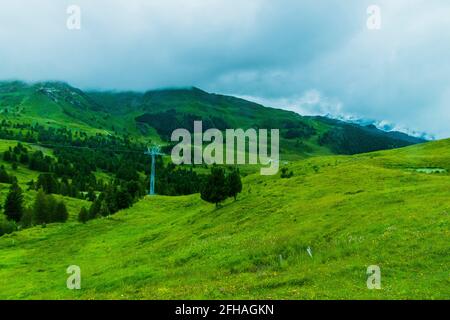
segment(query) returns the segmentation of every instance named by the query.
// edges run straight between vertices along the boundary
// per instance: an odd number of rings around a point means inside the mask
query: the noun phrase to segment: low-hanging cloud
[[[95,0],[18,0],[0,4],[0,79],[45,80],[62,80],[85,89],[145,90],[153,88],[195,86],[211,91],[248,97],[272,106],[281,107],[306,114],[339,113],[390,121],[444,137],[449,137],[450,69],[450,18],[450,2],[442,0],[423,1],[419,0],[321,0],[317,1],[227,0]],[[367,7],[373,3],[381,7],[381,30],[370,30],[366,27]],[[66,29],[67,9],[69,5],[81,6],[81,30]]]

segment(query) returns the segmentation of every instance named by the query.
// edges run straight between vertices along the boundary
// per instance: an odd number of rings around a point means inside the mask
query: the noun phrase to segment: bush
[[[33,224],[33,212],[32,208],[27,208],[24,208],[21,220],[20,221],[20,226],[23,228],[28,228],[32,226]]]
[[[287,178],[287,179],[292,177],[295,174],[291,171],[288,171],[288,168],[284,167],[281,170],[281,178]]]
[[[15,222],[13,221],[8,221],[5,219],[0,218],[0,236],[11,233],[17,230],[17,226]]]
[[[86,223],[89,219],[89,214],[86,208],[84,207],[82,207],[79,213],[78,217],[78,221],[82,223]]]

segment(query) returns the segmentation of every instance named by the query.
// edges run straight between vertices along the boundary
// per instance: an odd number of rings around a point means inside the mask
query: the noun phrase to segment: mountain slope
[[[0,84],[0,109],[2,117],[9,119],[25,122],[36,122],[77,127],[84,130],[88,130],[94,128],[98,128],[103,124],[98,120],[103,119],[108,115],[97,110],[98,106],[80,90],[72,87],[64,83],[55,82],[47,83],[38,83],[31,85],[19,82],[8,83],[7,81]]]
[[[410,136],[400,132],[387,132],[379,130],[374,125],[365,126],[361,126],[327,118],[321,117],[317,117],[318,120],[333,125],[330,129],[320,136],[319,140],[319,144],[328,146],[335,154],[354,154],[386,149],[393,149],[424,142],[422,139]]]
[[[0,87],[0,117],[9,121],[38,123],[57,126],[63,126],[93,133],[124,134],[148,140],[167,142],[173,130],[179,128],[192,129],[194,120],[203,120],[204,129],[213,127],[221,129],[232,128],[251,128],[280,129],[281,139],[281,152],[288,158],[303,158],[315,155],[334,154],[350,154],[401,147],[425,141],[395,132],[386,133],[375,128],[369,128],[320,117],[303,117],[293,112],[265,107],[258,104],[234,97],[208,93],[196,88],[148,91],[144,93],[128,92],[86,92],[61,82],[50,82],[31,84],[19,82],[1,82]]]
[[[146,124],[154,127],[163,138],[168,139],[173,130],[180,127],[192,129],[192,120],[203,120],[205,128],[213,127],[221,129],[230,128],[279,128],[284,139],[283,144],[289,149],[294,149],[297,144],[297,151],[305,151],[312,146],[320,146],[330,149],[332,153],[345,154],[350,154],[401,147],[425,141],[423,139],[415,138],[399,132],[385,132],[374,127],[366,127],[321,117],[304,117],[289,111],[264,107],[258,104],[234,97],[208,93],[196,88],[167,90],[149,91],[141,95],[126,93],[90,92],[89,94],[97,103],[106,105],[112,101],[120,101],[120,104],[114,104],[113,112],[125,115],[133,111],[139,110],[144,113],[134,119],[139,124]],[[299,146],[298,139],[305,143]],[[115,100],[114,96],[119,96]]]
[[[0,298],[68,298],[158,299],[162,298],[259,299],[300,299],[391,298],[395,299],[448,298],[449,233],[450,189],[450,139],[399,149],[352,156],[335,156],[319,157],[291,163],[288,168],[295,173],[292,179],[282,179],[278,176],[264,177],[252,174],[244,179],[244,189],[237,202],[228,202],[218,209],[201,201],[198,196],[146,198],[133,207],[107,219],[94,220],[85,225],[74,223],[30,229],[0,238],[2,257],[0,264]],[[65,287],[68,265],[79,265],[82,272],[82,290],[72,291]],[[380,265],[382,276],[382,290],[368,290],[366,270],[369,265]],[[422,173],[425,168],[440,168],[442,173],[432,174]],[[309,246],[312,250],[312,257],[305,251]]]

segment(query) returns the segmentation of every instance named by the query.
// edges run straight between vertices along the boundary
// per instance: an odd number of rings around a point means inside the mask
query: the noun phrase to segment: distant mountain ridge
[[[214,127],[223,130],[227,128],[253,128],[280,129],[282,153],[303,157],[328,154],[350,154],[402,147],[423,142],[424,139],[397,132],[386,132],[374,126],[360,125],[322,117],[301,116],[295,112],[271,108],[236,97],[210,93],[195,87],[176,89],[151,90],[146,92],[84,91],[63,82],[42,82],[31,84],[18,81],[12,82],[0,82],[0,116],[11,121],[40,122],[53,125],[75,127],[96,132],[110,132],[129,135],[144,139],[168,141],[172,131],[177,128],[192,129],[194,120],[202,120],[205,128]]]
[[[410,129],[406,127],[403,127],[386,120],[376,120],[364,118],[361,118],[353,116],[336,115],[330,114],[326,114],[325,117],[359,125],[364,126],[368,126],[373,125],[377,128],[384,131],[389,132],[399,132],[417,138],[429,141],[437,140],[434,135],[428,133]]]

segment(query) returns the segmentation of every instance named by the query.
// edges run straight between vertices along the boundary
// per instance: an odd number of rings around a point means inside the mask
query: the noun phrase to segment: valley
[[[0,236],[0,299],[424,299],[444,299],[448,297],[449,280],[450,140],[428,142],[405,135],[319,117],[305,117],[286,111],[268,108],[237,98],[207,93],[196,88],[142,92],[85,92],[62,83],[27,84],[19,82],[0,83],[0,162],[7,174],[15,176],[24,194],[24,204],[32,207],[40,188],[29,183],[52,175],[56,187],[48,192],[67,206],[67,222],[39,223]],[[238,166],[242,181],[242,189],[235,200],[231,196],[217,206],[201,199],[200,190],[211,169],[209,165],[174,166],[168,156],[160,157],[157,164],[157,196],[146,196],[150,163],[144,152],[147,146],[157,142],[169,154],[172,147],[168,133],[175,128],[193,129],[194,120],[203,121],[204,128],[280,129],[280,172],[271,176],[260,175],[259,167]],[[66,286],[67,268],[73,264],[81,268],[81,290],[69,290]],[[367,289],[367,267],[378,265],[381,271],[381,290]],[[113,199],[126,199],[127,206],[113,211],[104,211]],[[0,183],[0,203],[4,203],[12,183]],[[84,207],[95,215],[85,221],[79,221],[79,212]],[[17,154],[17,161],[5,156],[7,150]],[[133,198],[126,197],[125,190],[133,192]],[[34,158],[42,160],[36,165]]]

